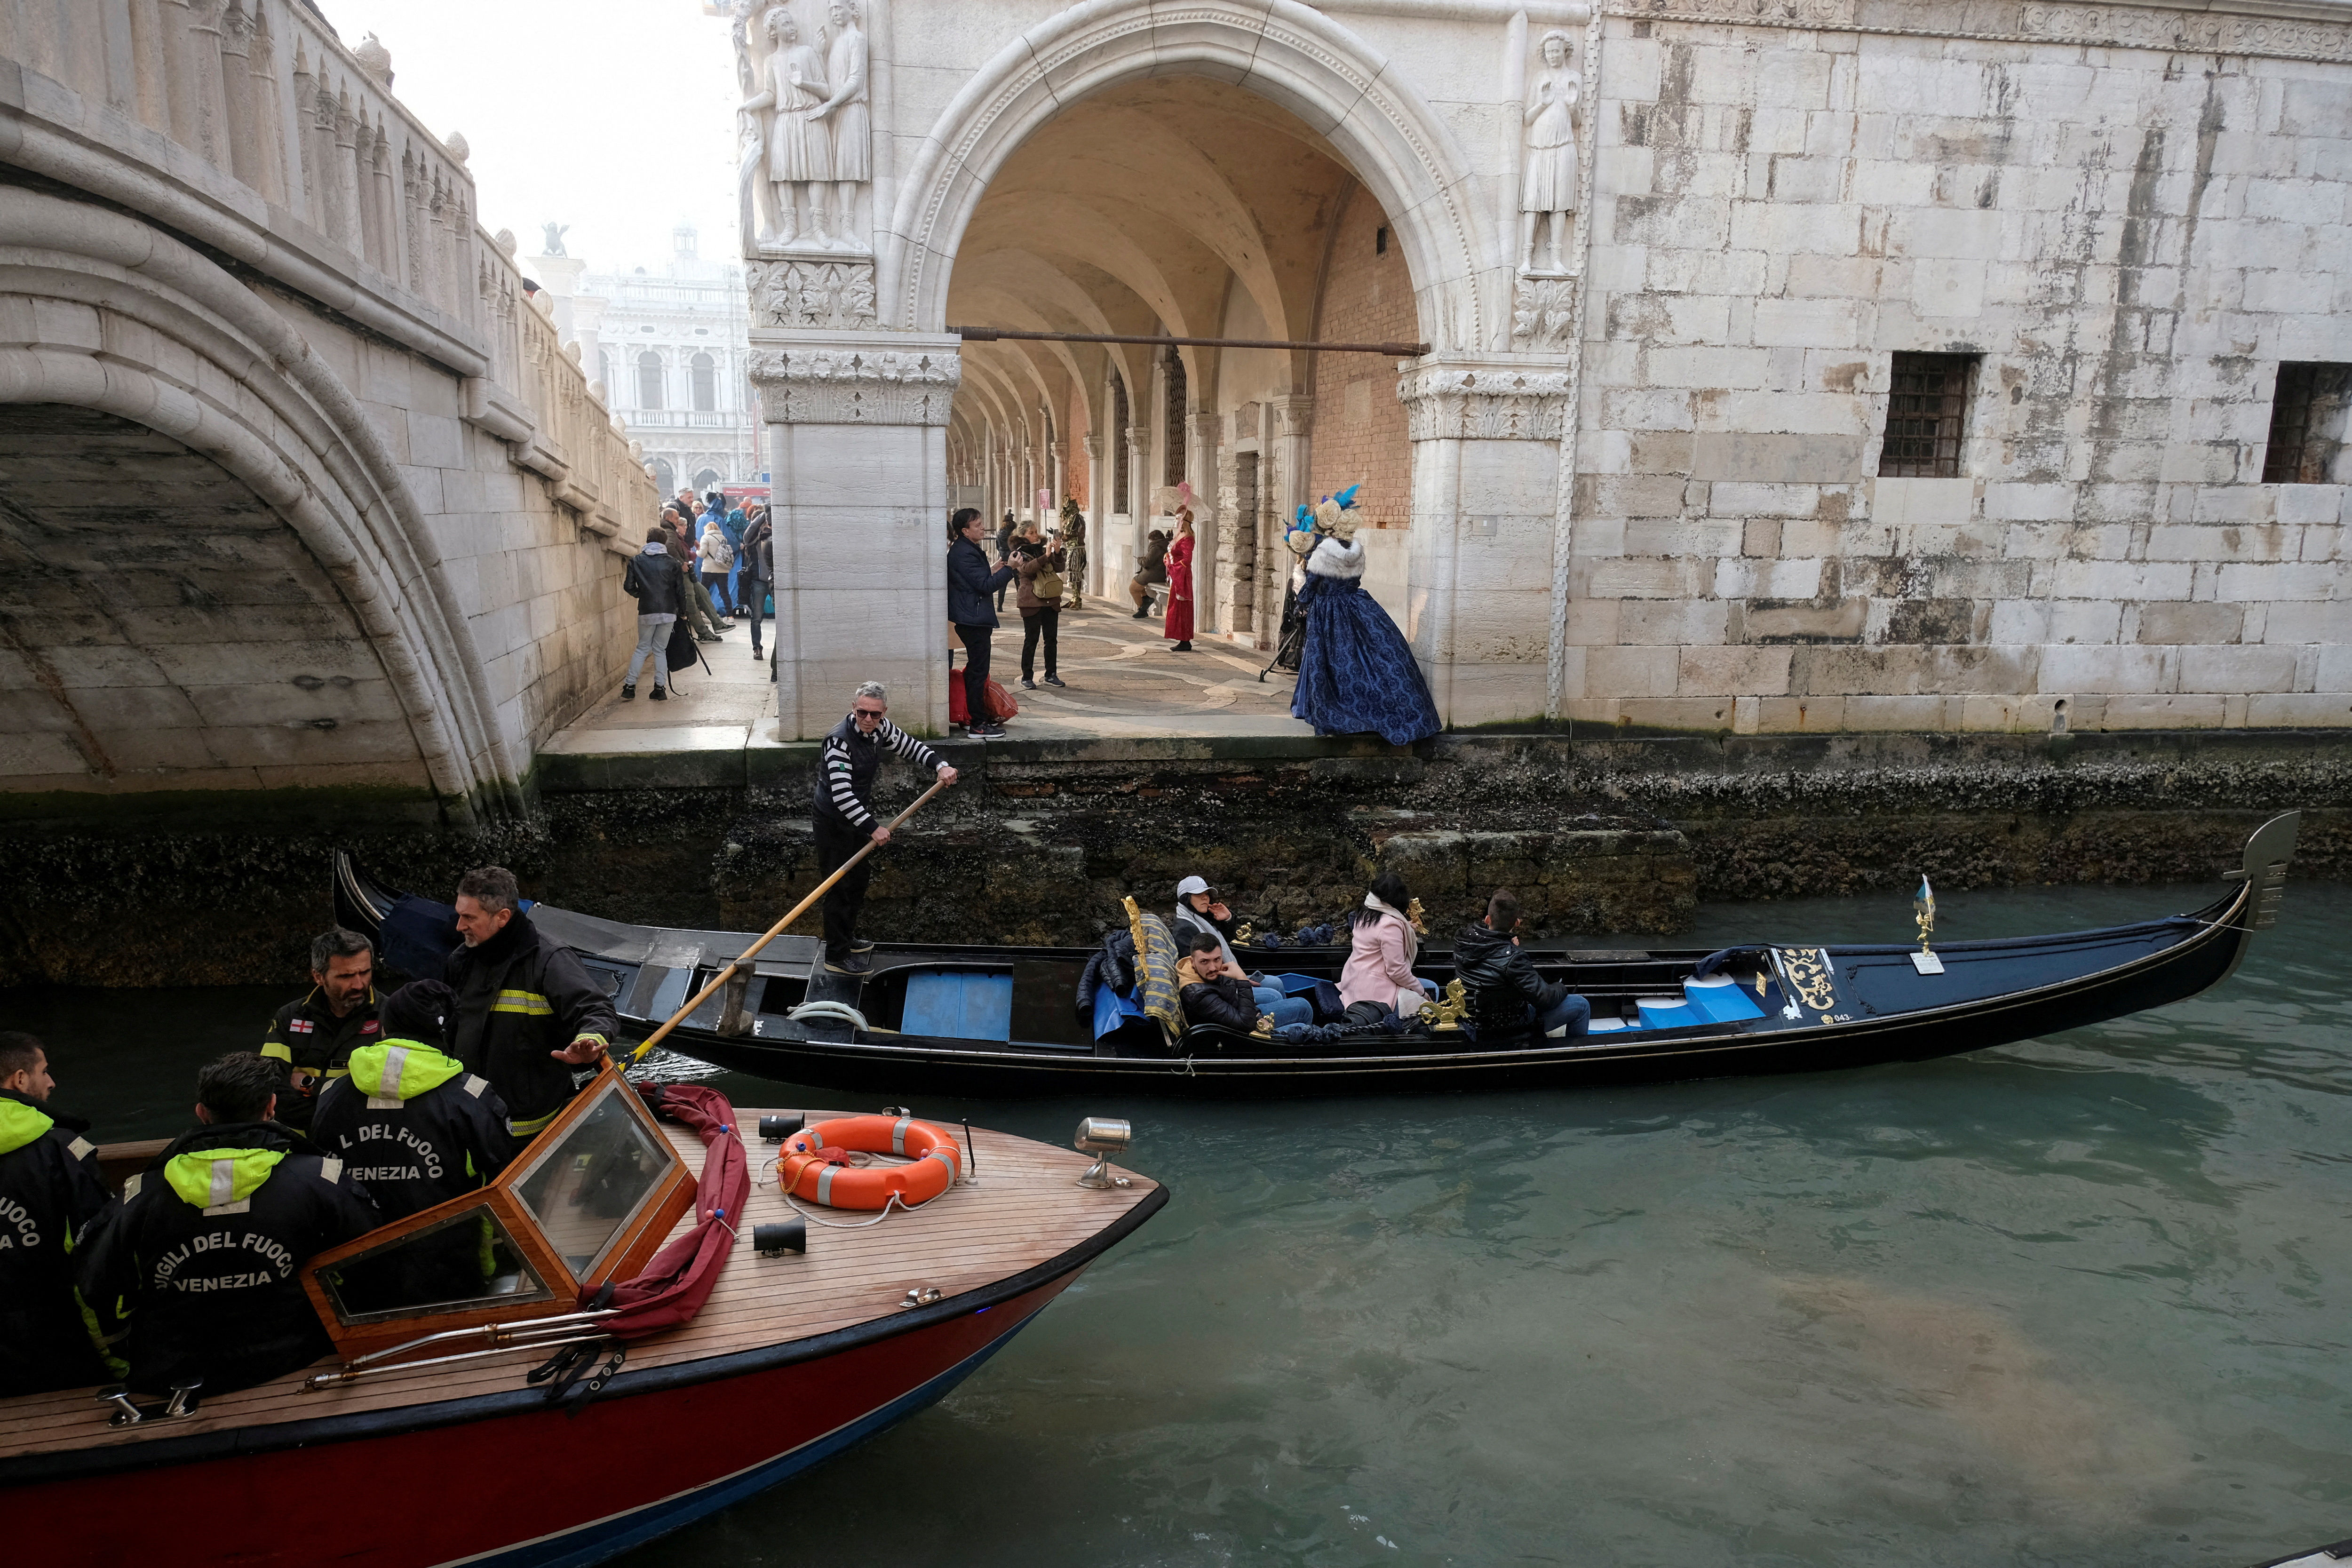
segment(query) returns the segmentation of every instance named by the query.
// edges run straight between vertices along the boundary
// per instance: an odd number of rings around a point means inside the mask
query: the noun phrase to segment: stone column
[[[1219,548],[1216,499],[1219,494],[1218,457],[1223,421],[1213,411],[1195,407],[1187,416],[1186,475],[1195,495],[1195,540],[1193,571],[1195,615],[1198,630],[1204,632],[1226,630],[1216,584],[1222,555]]]
[[[1150,428],[1139,420],[1132,420],[1127,428],[1126,438],[1129,459],[1129,480],[1126,509],[1130,520],[1129,563],[1140,559],[1144,539],[1150,525],[1150,498],[1152,487],[1149,472],[1150,449]]]
[[[1067,450],[1066,441],[1054,441],[1049,446],[1050,466],[1049,488],[1052,493],[1054,505],[1050,511],[1057,512],[1060,501],[1066,493],[1066,458]],[[1041,527],[1050,524],[1054,518],[1050,515],[1039,517]]]
[[[1568,370],[1529,363],[1536,356],[1445,354],[1416,361],[1399,380],[1412,447],[1412,489],[1406,631],[1444,722],[1454,726],[1544,717],[1547,709],[1551,586],[1549,574],[1530,571],[1528,563],[1549,559],[1557,495],[1559,451],[1570,394]]]
[[[766,416],[775,527],[779,740],[814,739],[836,724],[856,683],[871,679],[890,686],[892,719],[919,735],[947,733],[945,548],[947,422],[961,372],[959,341],[952,335],[806,329],[753,332],[750,375]]]
[[[1281,541],[1296,516],[1297,506],[1311,504],[1311,439],[1316,400],[1311,395],[1292,395],[1269,399],[1271,474],[1261,478],[1273,520],[1268,570],[1261,574],[1266,613],[1265,623],[1266,637],[1277,642],[1281,635],[1280,616],[1287,576],[1297,563]]]
[[[584,258],[539,256],[529,258],[531,272],[551,297],[554,307],[552,317],[561,341],[572,341],[579,333],[575,306],[580,280],[585,272]],[[583,342],[583,356],[589,355],[592,345]],[[593,376],[594,361],[588,357],[585,361]]]
[[[1102,577],[1103,528],[1109,512],[1105,504],[1107,474],[1104,442],[1097,429],[1084,437],[1089,504],[1082,510],[1087,515],[1087,565],[1080,591],[1088,597],[1100,596]]]

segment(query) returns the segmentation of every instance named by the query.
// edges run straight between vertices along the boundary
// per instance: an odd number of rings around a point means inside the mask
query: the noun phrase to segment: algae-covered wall
[[[877,860],[866,930],[879,939],[1090,943],[1118,920],[1122,894],[1160,909],[1181,876],[1197,872],[1220,885],[1239,914],[1284,930],[1344,914],[1382,868],[1405,875],[1442,941],[1499,884],[1515,888],[1541,934],[1670,933],[1687,926],[1697,900],[1786,898],[1909,886],[1923,872],[1949,889],[2053,882],[2210,882],[2236,863],[2246,833],[2277,810],[2305,811],[2295,879],[2352,877],[2352,738],[2201,735],[2080,738],[2057,744],[1994,737],[1581,741],[1447,737],[1421,756],[1322,746],[1323,755],[1048,757],[1037,747],[968,748],[965,781],[926,809]],[[268,821],[48,822],[0,834],[0,869],[16,893],[0,915],[0,986],[46,983],[132,986],[298,981],[308,938],[330,921],[329,855],[347,847],[383,882],[446,896],[464,868],[493,860],[512,865],[535,896],[610,919],[709,929],[763,928],[815,882],[805,767],[795,763],[752,785],[548,787],[532,821],[463,837],[371,822],[364,807]],[[893,808],[915,797],[913,776],[893,769],[883,789]]]

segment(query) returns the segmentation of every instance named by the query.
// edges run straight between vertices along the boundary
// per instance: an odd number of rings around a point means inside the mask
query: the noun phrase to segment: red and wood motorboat
[[[610,1073],[621,1099],[593,1110],[587,1094],[511,1168],[499,1201],[458,1199],[312,1261],[311,1281],[342,1358],[171,1415],[151,1404],[136,1424],[117,1425],[122,1407],[91,1388],[0,1400],[0,1492],[13,1562],[413,1567],[433,1564],[571,1565],[596,1563],[755,1493],[921,1409],[971,1374],[1092,1262],[1164,1204],[1164,1188],[1108,1169],[1087,1155],[982,1130],[949,1131],[969,1169],[939,1198],[863,1228],[807,1227],[804,1254],[756,1251],[755,1229],[800,1217],[774,1183],[758,1110],[730,1112],[756,1181],[722,1237],[707,1228],[725,1263],[691,1321],[623,1343],[578,1313],[573,1289],[597,1280],[600,1259],[639,1265],[648,1247],[599,1214],[683,1235],[698,1222],[679,1206],[675,1168],[703,1163],[696,1134],[650,1121]],[[465,1223],[487,1230],[488,1213],[516,1243],[503,1309],[374,1310],[341,1255],[401,1245],[470,1203]],[[588,1376],[561,1403],[525,1378],[559,1344],[583,1359]],[[652,1139],[625,1153],[645,1173],[642,1198],[613,1202],[612,1163],[634,1119]],[[576,1124],[581,1145],[551,1146]],[[835,1223],[867,1216],[813,1211]]]

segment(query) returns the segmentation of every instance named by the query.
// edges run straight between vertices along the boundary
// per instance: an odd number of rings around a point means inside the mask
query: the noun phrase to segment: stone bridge
[[[360,802],[420,825],[491,823],[518,810],[537,745],[602,690],[635,635],[614,559],[656,505],[652,480],[514,265],[512,236],[480,229],[463,138],[432,134],[392,95],[390,61],[373,41],[351,49],[307,6],[283,0],[79,0],[0,7],[0,789],[16,815],[108,815],[194,798],[217,805]]]

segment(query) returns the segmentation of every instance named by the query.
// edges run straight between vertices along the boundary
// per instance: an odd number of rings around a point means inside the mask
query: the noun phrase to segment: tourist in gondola
[[[1187,1023],[1220,1026],[1245,1036],[1255,1032],[1261,1016],[1281,1020],[1261,1010],[1248,979],[1226,968],[1223,948],[1213,936],[1195,935],[1190,954],[1178,965],[1179,997]]]
[[[314,938],[310,953],[311,988],[306,995],[279,1008],[267,1029],[259,1055],[282,1064],[287,1080],[278,1107],[278,1121],[298,1130],[308,1129],[318,1097],[329,1083],[343,1075],[352,1050],[379,1037],[379,998],[373,987],[374,950],[367,937],[338,926]]]
[[[446,1027],[453,1055],[495,1087],[509,1109],[509,1132],[525,1139],[541,1131],[595,1075],[617,1027],[613,1007],[603,988],[592,980],[571,948],[539,931],[522,910],[517,880],[506,868],[492,866],[469,870],[460,879],[454,901],[461,943],[446,965],[457,998]]]
[[[1165,561],[1168,598],[1162,636],[1172,642],[1171,652],[1192,652],[1194,618],[1192,562],[1194,551],[1194,520],[1190,507],[1179,508],[1177,537],[1168,546]]]
[[[1343,1005],[1349,1006],[1367,1005],[1412,1017],[1427,999],[1430,989],[1412,973],[1418,952],[1418,937],[1407,910],[1411,897],[1406,885],[1395,872],[1383,872],[1375,879],[1352,920],[1351,951],[1338,984]]]
[[[1215,897],[1215,890],[1202,876],[1187,876],[1178,884],[1176,905],[1171,929],[1181,952],[1189,952],[1195,940],[1204,935],[1217,942],[1224,968],[1251,985],[1258,1010],[1273,1016],[1278,1024],[1312,1022],[1314,1006],[1307,999],[1288,997],[1265,975],[1248,973],[1230,944],[1237,923],[1229,908]],[[1180,981],[1189,959],[1179,962]]]
[[[86,1122],[50,1106],[55,1085],[44,1044],[32,1034],[0,1032],[0,1397],[107,1382],[110,1376],[86,1323],[74,1288],[74,1253],[110,1198]]]
[[[1473,1036],[1492,1040],[1520,1036],[1572,1037],[1585,1035],[1591,1016],[1590,1001],[1570,992],[1566,984],[1544,980],[1524,952],[1517,934],[1521,919],[1520,904],[1510,889],[1498,889],[1492,895],[1485,918],[1463,930],[1453,945],[1456,971],[1468,994],[1469,1023]]]
[[[509,1109],[488,1081],[446,1053],[446,1023],[456,1016],[456,993],[439,981],[425,980],[404,985],[382,1003],[383,1037],[352,1052],[348,1075],[338,1079],[320,1099],[310,1135],[321,1149],[344,1159],[387,1223],[485,1185],[504,1169],[517,1148],[507,1128]]]
[[[1324,735],[1377,733],[1392,745],[1405,745],[1434,734],[1443,727],[1411,648],[1385,611],[1361,586],[1366,556],[1351,514],[1356,487],[1323,501],[1314,512],[1316,540],[1305,559],[1307,583],[1299,596],[1306,626],[1291,711]]]
[[[999,617],[989,598],[1012,582],[1016,571],[1009,563],[998,565],[992,573],[981,542],[985,536],[984,521],[977,508],[965,508],[954,512],[950,524],[950,543],[947,558],[947,610],[966,654],[965,683],[968,738],[984,740],[1003,738],[1003,728],[992,717],[987,697],[990,646]]]
[[[814,826],[821,877],[827,877],[848,862],[868,841],[878,847],[890,841],[890,828],[879,819],[872,805],[872,789],[886,751],[934,773],[940,782],[952,784],[959,773],[930,749],[887,721],[887,688],[877,681],[857,687],[849,715],[826,736],[821,748],[814,800]],[[866,956],[874,944],[856,936],[857,921],[871,877],[871,858],[858,862],[825,896],[823,910],[826,969],[838,973],[863,974],[871,967]],[[971,510],[971,527],[977,532],[980,514]]]
[[[83,1300],[110,1315],[119,1302],[128,1335],[117,1351],[130,1363],[125,1383],[132,1392],[156,1394],[200,1382],[205,1398],[256,1385],[327,1355],[331,1345],[304,1288],[299,1267],[315,1254],[355,1238],[380,1224],[380,1215],[341,1163],[273,1119],[282,1079],[278,1065],[252,1053],[232,1053],[205,1065],[197,1077],[197,1127],[173,1142],[103,1213],[77,1253],[77,1283]]]

